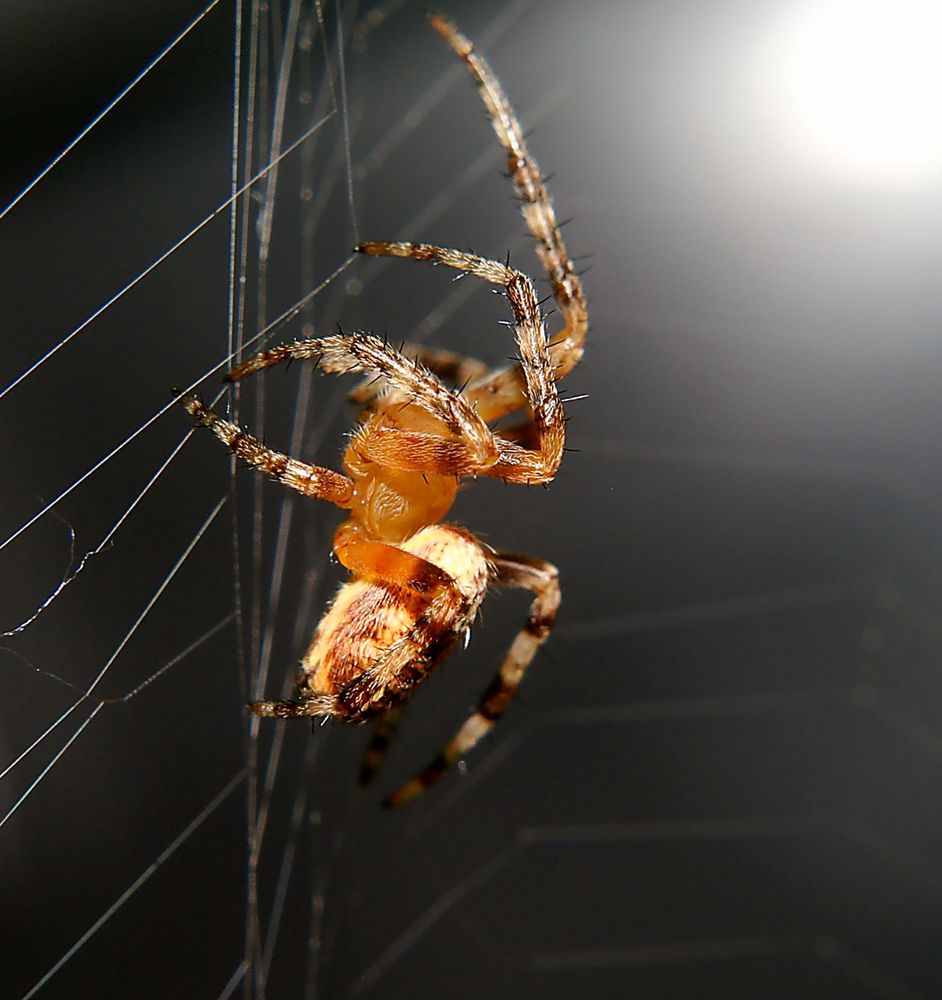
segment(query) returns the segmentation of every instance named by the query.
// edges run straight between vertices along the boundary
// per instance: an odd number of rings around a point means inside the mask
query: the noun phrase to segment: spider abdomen
[[[485,596],[489,578],[488,561],[481,546],[470,533],[454,525],[440,524],[424,527],[399,547],[441,568],[456,584],[427,594],[358,577],[343,585],[320,623],[302,663],[299,685],[301,698],[334,698],[334,714],[354,720],[380,714],[399,703],[470,627]]]

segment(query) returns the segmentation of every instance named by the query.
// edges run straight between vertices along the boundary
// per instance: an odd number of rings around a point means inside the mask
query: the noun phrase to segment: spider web
[[[0,817],[7,939],[19,958],[7,979],[13,996],[574,996],[932,996],[940,975],[933,930],[942,916],[939,858],[938,463],[928,458],[938,422],[937,233],[920,221],[939,208],[939,189],[897,201],[794,182],[762,143],[727,134],[723,114],[744,127],[758,119],[730,65],[761,17],[719,6],[484,3],[448,9],[491,59],[534,138],[561,213],[577,215],[569,245],[596,252],[588,289],[594,324],[587,362],[567,380],[572,446],[559,481],[546,493],[481,482],[461,497],[455,515],[495,544],[553,559],[564,573],[561,623],[505,724],[457,774],[408,811],[381,813],[381,794],[415,772],[459,725],[526,611],[523,598],[490,599],[471,646],[415,697],[377,790],[355,787],[361,728],[263,725],[243,712],[247,697],[288,693],[295,663],[339,574],[327,558],[334,517],[230,466],[210,436],[192,432],[169,390],[194,386],[224,407],[217,377],[236,350],[345,327],[440,343],[498,363],[509,352],[500,301],[473,283],[398,262],[353,260],[358,238],[418,238],[532,262],[491,135],[466,77],[412,3],[177,3],[98,14],[91,6],[6,13],[20,51],[4,65],[17,105],[0,193],[7,333],[0,377],[5,479],[0,582],[3,639]],[[245,384],[233,401],[240,419],[276,446],[335,467],[349,419],[344,384],[292,368]]]

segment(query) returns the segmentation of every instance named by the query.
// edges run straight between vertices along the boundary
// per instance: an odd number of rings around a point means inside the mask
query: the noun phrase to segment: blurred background
[[[223,450],[172,404],[171,386],[191,386],[215,400],[235,329],[249,346],[356,328],[452,347],[497,363],[513,352],[499,299],[478,283],[401,262],[350,258],[357,239],[420,239],[505,256],[537,275],[496,143],[466,73],[426,23],[421,3],[149,2],[127,6],[72,0],[37,5],[17,0],[0,11],[0,87],[7,97],[0,168],[0,294],[5,309],[0,374],[0,632],[0,833],[6,997],[378,997],[927,998],[939,995],[942,912],[940,470],[942,135],[937,5],[927,2],[508,0],[444,5],[492,62],[531,135],[574,255],[584,256],[592,325],[585,361],[565,382],[571,453],[548,491],[477,482],[463,492],[453,515],[492,544],[553,560],[564,583],[559,624],[502,726],[427,797],[392,815],[378,803],[438,751],[477,700],[528,609],[525,594],[491,596],[468,651],[453,656],[413,699],[376,789],[356,786],[364,728],[249,723],[242,704],[253,691],[282,694],[340,575],[328,555],[339,514],[231,467]],[[352,383],[311,375],[297,365],[242,388],[238,416],[273,445],[336,467],[353,415],[344,398]],[[33,187],[31,182],[132,82],[133,88]]]

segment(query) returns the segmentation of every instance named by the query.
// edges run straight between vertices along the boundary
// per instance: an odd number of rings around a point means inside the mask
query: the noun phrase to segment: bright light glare
[[[768,47],[762,54],[761,74],[785,103],[792,137],[801,152],[825,165],[872,180],[914,182],[933,174],[942,179],[942,0],[808,0],[790,3],[775,27]]]

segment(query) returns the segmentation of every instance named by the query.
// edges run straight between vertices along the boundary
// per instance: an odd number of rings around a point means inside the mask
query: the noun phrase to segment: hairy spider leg
[[[252,435],[205,407],[199,399],[190,395],[183,395],[180,402],[195,420],[212,431],[238,458],[281,483],[307,496],[328,500],[340,507],[348,507],[353,491],[353,483],[348,477],[332,470],[303,462],[269,448]]]
[[[242,363],[226,375],[227,380],[236,381],[269,367],[292,360],[314,360],[321,370],[343,374],[364,371],[384,380],[392,390],[376,402],[374,416],[383,412],[390,414],[391,420],[372,419],[361,425],[354,437],[356,450],[363,458],[394,469],[463,477],[491,474],[490,469],[503,459],[511,467],[511,481],[533,482],[546,480],[539,471],[528,470],[525,453],[521,472],[521,457],[515,453],[504,455],[498,438],[463,395],[448,388],[430,371],[383,340],[367,334],[351,334],[300,341],[277,346]],[[398,413],[414,404],[428,412],[455,437],[450,438],[434,429],[411,430],[399,427]]]
[[[442,15],[434,11],[429,14],[430,23],[464,62],[479,91],[498,139],[507,154],[507,168],[520,202],[524,220],[536,243],[536,250],[551,284],[553,294],[564,320],[564,328],[551,338],[550,351],[557,380],[569,373],[580,361],[588,328],[588,308],[582,284],[566,249],[550,198],[537,163],[529,152],[517,117],[499,81],[485,59],[476,52],[473,43]],[[521,391],[521,373],[519,367],[499,370],[491,375],[486,386],[475,387],[491,399],[492,409],[500,402],[506,408],[501,412],[510,412]]]
[[[383,804],[389,808],[398,807],[415,798],[436,782],[456,763],[463,760],[504,715],[539,647],[548,638],[555,620],[561,597],[556,566],[544,561],[519,555],[499,554],[492,557],[497,583],[530,590],[534,595],[527,623],[515,638],[496,675],[486,690],[477,708],[445,747],[420,774],[386,798]]]
[[[480,383],[498,370],[480,360],[457,352],[424,344],[406,341],[399,348],[405,356],[427,368],[440,379],[463,392],[473,383]],[[370,407],[392,387],[382,376],[368,376],[347,397],[352,404]],[[495,433],[502,439],[513,441],[530,450],[539,449],[538,436],[532,418],[528,416],[518,423],[497,429]],[[517,408],[526,404],[526,398],[521,393],[517,399]]]
[[[490,366],[483,362],[446,349],[412,342],[404,342],[400,347],[400,352],[409,359],[429,370],[441,380],[455,387],[464,387],[490,373]],[[353,389],[349,396],[350,401],[359,405],[370,405],[381,396],[392,388],[391,383],[382,376],[370,376]]]
[[[536,243],[536,250],[550,282],[555,300],[564,319],[564,327],[551,338],[549,352],[555,377],[560,380],[581,361],[588,328],[588,308],[582,284],[564,243],[554,209],[537,163],[530,153],[517,117],[498,79],[485,59],[476,52],[473,43],[440,13],[433,11],[429,15],[430,23],[465,64],[481,95],[496,135],[507,155],[507,167],[520,203],[525,222]],[[526,381],[523,366],[519,364],[478,373],[464,394],[486,420],[494,420],[523,406]],[[485,368],[482,362],[466,359],[470,366]],[[364,252],[382,252],[363,247]]]
[[[377,408],[395,411],[399,406],[414,403],[427,411],[456,436],[452,440],[428,431],[404,430],[372,420],[357,432],[357,450],[367,459],[396,469],[462,476],[486,475],[516,483],[529,484],[551,481],[561,461],[564,443],[564,419],[550,371],[541,312],[529,277],[503,264],[463,252],[420,244],[363,244],[363,252],[437,261],[506,287],[506,294],[513,310],[526,384],[540,445],[535,451],[498,438],[464,394],[451,391],[428,370],[379,338],[363,334],[331,336],[280,345],[259,354],[232,369],[225,377],[232,382],[289,360],[315,360],[323,371],[342,373],[367,371],[386,379],[400,395],[382,397]]]
[[[468,402],[445,386],[424,367],[379,338],[364,334],[341,334],[280,345],[255,356],[232,369],[225,377],[228,381],[237,381],[262,370],[292,360],[314,360],[322,371],[344,374],[365,371],[382,378],[402,395],[395,401],[416,404],[436,418],[451,432],[459,438],[475,471],[493,464],[498,456],[493,434],[485,422]]]
[[[504,263],[462,251],[422,243],[373,241],[360,244],[355,250],[370,255],[386,256],[441,264],[505,288],[505,293],[513,313],[523,384],[511,407],[501,398],[493,408],[487,381],[470,386],[459,394],[480,417],[489,420],[516,409],[525,403],[529,404],[538,443],[537,450],[527,449],[509,440],[497,437],[501,459],[483,474],[510,482],[528,484],[548,482],[554,477],[562,458],[565,439],[565,421],[555,384],[557,378],[547,346],[543,317],[532,281],[528,276]]]
[[[394,708],[378,719],[373,728],[368,745],[359,769],[359,782],[364,785],[371,783],[382,765],[392,741],[397,733],[401,719],[401,708]]]

